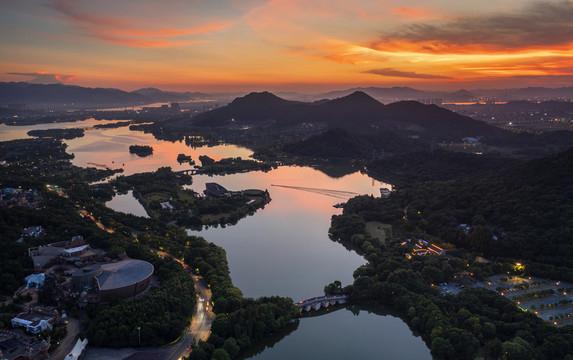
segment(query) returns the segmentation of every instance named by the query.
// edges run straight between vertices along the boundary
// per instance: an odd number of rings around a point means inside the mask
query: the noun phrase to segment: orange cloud
[[[524,6],[521,10],[510,13],[499,13],[487,15],[461,17],[444,21],[435,21],[410,24],[392,32],[387,32],[376,44],[376,48],[394,47],[398,44],[406,44],[408,49],[425,52],[444,53],[456,52],[461,53],[484,52],[503,52],[533,49],[556,48],[569,49],[573,43],[573,2],[568,1],[560,2],[537,2]]]
[[[42,71],[31,73],[15,73],[17,72],[5,73],[11,75],[23,76],[27,77],[31,77],[33,78],[27,82],[33,83],[40,84],[55,84],[65,82],[69,82],[80,77],[77,75],[52,74]]]
[[[364,46],[341,40],[335,39],[327,39],[320,42],[303,44],[302,46],[292,48],[286,52],[286,54],[300,56],[309,59],[323,61],[328,61],[343,64],[360,65],[377,64],[385,62],[388,58],[388,54],[384,54]]]
[[[69,82],[75,79],[79,78],[79,76],[77,75],[61,75],[57,74],[53,77],[57,80],[61,82]]]
[[[92,37],[112,44],[136,47],[157,47],[162,48],[187,46],[204,42],[206,40],[198,40],[178,39],[182,37],[201,34],[209,34],[216,31],[220,31],[232,25],[234,22],[217,20],[207,23],[179,28],[156,26],[159,20],[149,19],[131,19],[126,16],[118,17],[99,13],[93,9],[83,8],[80,2],[73,0],[53,0],[51,7],[63,16],[66,21],[85,34]],[[149,26],[143,28],[142,23]]]
[[[439,75],[431,74],[415,73],[417,72],[400,71],[395,69],[389,68],[385,68],[381,69],[374,69],[363,72],[365,73],[374,74],[382,76],[390,77],[394,77],[416,79],[423,79],[440,80],[451,79],[451,77]]]
[[[438,18],[434,10],[428,8],[416,6],[404,6],[390,10],[392,14],[400,15],[409,18],[418,18],[433,19]]]

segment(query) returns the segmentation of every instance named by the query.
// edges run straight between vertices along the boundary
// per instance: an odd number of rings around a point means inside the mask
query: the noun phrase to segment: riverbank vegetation
[[[3,230],[0,235],[1,247],[2,292],[9,295],[22,284],[23,277],[32,272],[32,265],[26,251],[27,247],[68,239],[79,234],[94,248],[105,250],[111,258],[123,253],[132,258],[146,260],[154,265],[158,285],[139,298],[128,301],[115,300],[108,304],[88,305],[84,322],[85,331],[82,335],[87,336],[92,345],[114,347],[164,345],[179,337],[191,317],[195,304],[194,286],[191,278],[179,263],[168,257],[159,258],[149,247],[164,250],[177,257],[185,258],[209,283],[213,292],[214,311],[219,315],[217,335],[201,346],[203,352],[210,355],[215,351],[233,354],[248,348],[258,340],[293,325],[295,308],[290,298],[244,299],[240,290],[232,285],[224,250],[198,237],[189,237],[183,228],[156,218],[142,218],[108,209],[102,200],[108,199],[114,187],[123,191],[133,188],[140,198],[160,192],[173,197],[179,196],[182,186],[191,182],[190,176],[173,172],[168,168],[159,169],[156,173],[139,174],[119,178],[113,182],[88,185],[87,178],[100,179],[110,175],[110,171],[77,168],[70,165],[63,143],[50,139],[31,139],[0,144],[1,159],[7,161],[0,176],[0,186],[19,188],[23,186],[37,189],[42,198],[40,211],[25,206],[0,210],[0,223]],[[220,212],[225,201],[238,201],[243,207],[252,194],[217,200],[197,199]],[[27,238],[21,243],[16,242],[23,227],[41,225],[45,230],[38,238]],[[53,301],[53,305],[72,314],[79,314],[76,303],[66,298]],[[57,191],[48,190],[45,185],[48,178],[52,184],[58,184]],[[34,167],[44,163],[48,164],[38,173]],[[262,205],[269,193],[262,192]],[[61,171],[61,165],[70,170],[66,172]],[[169,199],[177,206],[177,199]]]
[[[421,333],[435,359],[473,359],[477,357],[497,359],[569,359],[573,349],[573,326],[557,328],[529,312],[525,312],[514,303],[495,292],[480,288],[465,289],[458,295],[442,295],[437,284],[454,280],[470,284],[477,279],[496,274],[515,271],[515,258],[523,262],[520,273],[571,281],[570,236],[572,209],[564,198],[573,198],[572,177],[573,149],[564,153],[525,163],[517,162],[509,169],[502,169],[500,161],[493,159],[489,164],[500,171],[469,177],[454,174],[451,181],[444,171],[434,171],[439,167],[414,161],[401,165],[406,174],[410,165],[418,169],[418,177],[398,182],[398,189],[387,198],[357,197],[347,202],[342,215],[333,217],[330,232],[333,239],[364,255],[369,263],[355,270],[353,287],[344,289],[355,303],[376,303],[390,306],[398,311],[413,329]],[[421,239],[438,244],[448,251],[449,256],[405,256],[414,250],[408,239]],[[373,221],[392,224],[392,238],[383,242],[371,236],[366,229],[366,223]],[[480,261],[476,255],[485,255],[490,261]],[[396,168],[388,167],[391,175]]]
[[[201,342],[195,347],[190,356],[190,360],[209,359],[218,354],[224,358],[232,359],[262,339],[277,334],[297,322],[298,311],[291,298],[273,297],[264,297],[257,299],[243,298],[241,290],[232,285],[224,249],[195,236],[190,242],[185,252],[186,262],[201,275],[210,286],[212,293],[213,310],[217,315],[212,324],[211,335],[207,342]]]
[[[203,196],[192,190],[186,189],[182,186],[191,184],[191,176],[178,172],[173,172],[169,167],[163,167],[152,173],[143,173],[118,177],[108,185],[123,193],[132,190],[134,195],[143,206],[148,214],[153,218],[167,223],[175,221],[178,225],[196,228],[206,225],[220,225],[235,224],[241,219],[254,213],[259,209],[264,207],[271,200],[267,191],[254,192],[238,191],[232,192],[232,196],[227,196],[211,198]],[[97,185],[98,190],[106,189],[106,185]],[[109,195],[109,191],[105,191],[102,196]],[[105,201],[111,198],[104,198]]]
[[[253,171],[262,171],[267,172],[276,167],[276,165],[249,159],[242,159],[241,157],[233,158],[224,158],[218,161],[215,160],[205,155],[198,157],[201,163],[201,167],[199,167],[199,172],[210,175],[230,174]]]
[[[336,282],[326,287],[327,292],[346,293],[358,304],[381,304],[395,308],[410,327],[422,335],[436,359],[502,358],[507,359],[571,359],[573,336],[572,327],[557,328],[517,307],[514,303],[486,289],[466,289],[457,295],[442,295],[437,284],[447,281],[471,282],[489,275],[516,271],[511,265],[518,259],[524,263],[523,273],[573,282],[572,238],[573,150],[532,162],[503,158],[498,154],[480,155],[443,151],[426,139],[394,135],[390,132],[369,136],[334,130],[284,148],[281,144],[306,137],[300,134],[282,136],[265,129],[253,130],[248,137],[238,131],[203,130],[204,137],[164,132],[161,122],[151,125],[131,125],[135,130],[150,129],[169,139],[184,139],[187,145],[217,144],[224,140],[254,146],[270,142],[274,145],[257,153],[269,163],[233,158],[217,161],[206,156],[200,158],[203,173],[216,174],[269,169],[276,162],[305,163],[338,159],[397,186],[389,198],[358,197],[348,201],[341,216],[332,217],[331,238],[364,256],[368,263],[354,271],[354,285],[342,289]],[[162,167],[157,172],[120,177],[108,184],[87,185],[114,173],[110,170],[84,169],[71,166],[65,144],[53,139],[32,139],[0,143],[0,160],[5,161],[0,176],[0,187],[38,189],[44,198],[41,208],[13,208],[0,210],[0,249],[1,292],[9,295],[33,269],[25,249],[82,234],[90,245],[106,250],[112,258],[122,253],[154,263],[160,285],[139,300],[89,307],[86,333],[91,343],[106,346],[139,346],[136,329],[140,326],[142,346],[165,344],[179,335],[192,311],[192,283],[179,264],[153,255],[148,248],[158,248],[183,259],[211,285],[216,316],[209,341],[197,345],[191,359],[236,357],[264,337],[275,336],[295,324],[296,310],[289,298],[246,299],[230,279],[225,250],[201,238],[187,236],[184,227],[200,227],[205,224],[231,224],[263,207],[271,198],[240,195],[208,200],[183,187],[191,183],[191,177]],[[103,204],[116,192],[132,191],[151,217],[147,219],[112,211]],[[446,249],[448,256],[405,256],[415,248],[406,241],[423,238]],[[46,235],[16,243],[23,227],[43,225]],[[372,236],[366,225],[375,222],[392,225],[383,236]],[[89,218],[78,215],[84,210],[113,232],[105,232]],[[58,184],[66,197],[45,189],[45,184]],[[489,258],[489,262],[479,261],[477,255]]]

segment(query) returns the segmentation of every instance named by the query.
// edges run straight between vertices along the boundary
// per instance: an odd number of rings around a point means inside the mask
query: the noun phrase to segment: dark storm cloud
[[[494,14],[485,16],[463,17],[453,20],[407,25],[399,31],[382,36],[381,43],[395,40],[416,43],[424,43],[424,49],[438,51],[443,48],[473,45],[494,49],[515,49],[544,46],[562,46],[573,42],[573,1],[547,2],[533,2],[525,6],[522,10],[515,13]]]

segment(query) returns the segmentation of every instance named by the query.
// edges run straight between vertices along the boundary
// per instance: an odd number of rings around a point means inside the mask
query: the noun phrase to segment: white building
[[[47,329],[52,329],[53,316],[34,312],[29,313],[22,313],[17,316],[11,319],[11,323],[13,327],[18,327],[25,328],[25,330],[34,334],[38,334]]]

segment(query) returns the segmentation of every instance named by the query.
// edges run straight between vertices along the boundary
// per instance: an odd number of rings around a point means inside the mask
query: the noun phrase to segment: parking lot
[[[573,284],[534,277],[527,277],[496,275],[486,280],[487,287],[493,290],[503,288],[500,293],[504,296],[515,301],[523,310],[533,312],[539,317],[552,323],[558,326],[573,324]]]
[[[505,275],[495,275],[482,281],[474,281],[468,286],[475,287],[482,287],[498,292],[503,296],[515,301],[517,305],[525,311],[529,311],[536,314],[539,317],[558,326],[573,325],[573,284],[534,277],[525,277]],[[459,293],[463,290],[464,286],[457,283],[443,283],[439,285],[442,295],[455,295]]]
[[[458,284],[454,283],[443,283],[439,285],[441,290],[441,293],[445,295],[448,294],[455,295],[459,293],[463,290],[463,285]]]

